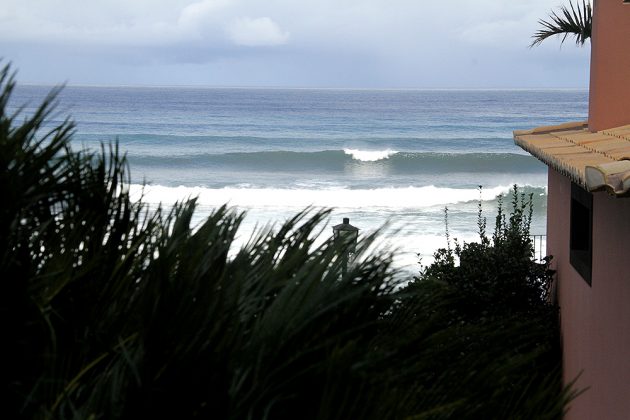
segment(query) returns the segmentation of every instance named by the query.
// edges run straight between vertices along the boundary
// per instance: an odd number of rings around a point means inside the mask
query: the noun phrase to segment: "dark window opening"
[[[592,265],[592,194],[586,191],[576,184],[572,183],[571,190],[570,248],[570,263],[589,285],[591,285]]]

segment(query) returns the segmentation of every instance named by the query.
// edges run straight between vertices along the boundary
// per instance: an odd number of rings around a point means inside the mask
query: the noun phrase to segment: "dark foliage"
[[[422,279],[430,279],[444,282],[458,291],[467,303],[462,308],[472,311],[471,316],[478,316],[478,311],[503,314],[510,313],[528,314],[551,310],[553,306],[548,302],[547,298],[553,275],[553,271],[549,269],[550,256],[541,263],[534,261],[534,247],[529,235],[532,212],[532,198],[519,193],[515,185],[512,194],[511,211],[508,218],[503,208],[503,197],[500,198],[493,236],[488,238],[486,231],[486,223],[482,213],[481,202],[479,203],[478,224],[480,237],[478,242],[460,244],[456,243],[454,249],[440,249],[435,256],[435,262],[421,273]]]
[[[539,318],[509,317],[503,324],[476,322],[483,317],[465,301],[471,296],[478,307],[492,303],[488,292],[476,293],[463,283],[463,277],[449,277],[449,267],[429,269],[424,277],[441,277],[402,288],[390,266],[390,255],[365,253],[376,237],[363,238],[357,249],[358,260],[343,277],[340,251],[332,241],[315,242],[328,212],[304,211],[282,225],[278,231],[260,230],[240,251],[232,248],[243,215],[224,207],[215,210],[200,226],[190,226],[196,200],[180,203],[171,210],[152,209],[129,196],[127,163],[115,145],[96,153],[71,151],[69,144],[74,128],[70,121],[48,130],[46,122],[54,106],[54,91],[32,116],[7,115],[7,104],[15,84],[7,66],[0,73],[0,193],[5,201],[0,208],[0,320],[6,351],[2,363],[3,417],[10,418],[366,418],[474,418],[489,413],[498,418],[558,418],[569,396],[557,384],[557,354],[547,359],[550,332],[536,327]],[[473,281],[491,290],[490,279],[478,278]],[[516,297],[500,304],[511,305]]]
[[[516,185],[512,192],[511,212],[506,215],[500,198],[494,233],[491,238],[486,235],[486,224],[480,201],[478,217],[479,242],[460,244],[436,251],[434,263],[422,269],[420,275],[407,289],[416,296],[424,296],[429,302],[430,312],[416,314],[421,324],[427,319],[438,320],[437,326],[439,333],[450,337],[449,345],[431,349],[435,354],[433,368],[440,372],[464,372],[468,368],[473,377],[467,378],[475,385],[459,389],[449,395],[456,418],[476,413],[477,418],[559,418],[561,411],[541,410],[545,405],[539,399],[539,389],[544,387],[551,400],[572,398],[576,395],[561,386],[561,354],[558,328],[557,307],[547,299],[553,273],[549,268],[550,256],[540,263],[533,260],[534,249],[529,234],[532,211],[531,197],[519,194]],[[476,405],[490,388],[494,397]],[[519,401],[514,399],[515,394],[521,396]],[[506,415],[494,417],[498,412]]]
[[[582,6],[577,1],[575,7],[572,0],[569,0],[569,7],[565,6],[561,6],[559,13],[552,11],[549,16],[549,20],[539,20],[539,24],[543,27],[532,36],[533,40],[530,46],[535,46],[541,43],[548,38],[557,35],[562,35],[561,43],[563,43],[569,35],[575,36],[576,45],[584,45],[587,39],[591,39],[592,29],[592,9],[590,1],[582,0]]]

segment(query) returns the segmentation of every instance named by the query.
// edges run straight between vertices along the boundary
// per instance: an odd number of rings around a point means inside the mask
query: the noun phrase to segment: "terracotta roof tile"
[[[623,126],[614,128],[610,129],[604,130],[602,132],[609,135],[621,137],[626,137],[630,135],[630,126]]]
[[[563,174],[590,191],[606,190],[610,193],[619,196],[630,195],[630,125],[618,127],[593,133],[589,131],[586,122],[576,122],[552,126],[540,127],[530,130],[522,130],[514,132],[515,143],[551,167]]]

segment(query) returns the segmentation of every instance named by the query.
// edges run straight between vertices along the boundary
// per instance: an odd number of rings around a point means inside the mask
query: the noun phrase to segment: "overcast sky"
[[[580,49],[569,39],[561,48],[559,39],[548,40],[540,47],[528,48],[532,34],[538,27],[537,20],[561,4],[561,0],[217,0],[3,0],[0,10],[0,56],[13,62],[19,71],[18,80],[23,83],[113,85],[165,85],[414,88],[584,88],[588,87],[589,44]]]

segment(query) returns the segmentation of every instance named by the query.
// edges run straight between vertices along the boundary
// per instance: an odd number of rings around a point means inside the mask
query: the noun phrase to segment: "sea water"
[[[188,197],[199,197],[195,224],[224,202],[247,214],[236,244],[243,244],[257,227],[280,223],[308,206],[332,209],[328,227],[324,227],[323,236],[332,234],[330,227],[346,217],[365,234],[387,225],[378,245],[397,250],[395,264],[404,271],[417,272],[419,259],[426,265],[437,248],[447,246],[445,231],[445,208],[448,208],[449,237],[467,241],[477,240],[477,210],[481,199],[491,233],[499,194],[507,194],[514,183],[535,199],[531,234],[546,233],[546,167],[513,144],[512,130],[586,119],[588,95],[586,90],[371,90],[146,87],[69,87],[63,88],[52,124],[60,122],[69,114],[76,123],[75,148],[99,149],[100,144],[117,140],[130,161],[133,194],[143,189],[145,202],[169,206]],[[39,86],[19,86],[10,106],[27,104],[23,112],[30,113],[51,88]]]

